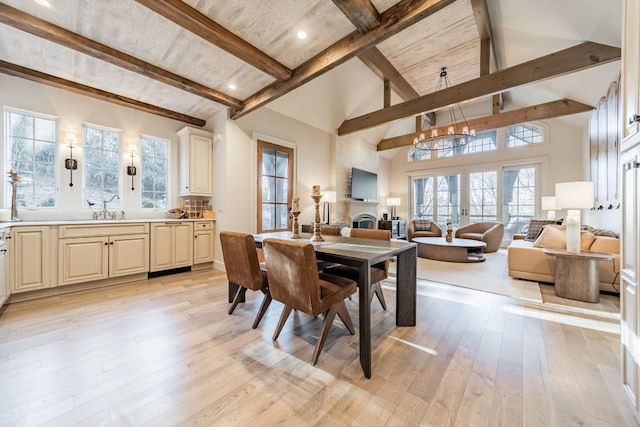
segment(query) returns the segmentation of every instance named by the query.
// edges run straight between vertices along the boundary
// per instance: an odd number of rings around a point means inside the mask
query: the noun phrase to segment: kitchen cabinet
[[[194,224],[194,236],[193,243],[194,247],[193,256],[193,264],[199,264],[213,262],[214,258],[214,225],[213,221],[196,221]]]
[[[155,223],[151,224],[151,238],[150,271],[152,272],[190,266],[193,264],[193,242],[194,238],[193,229],[193,222],[175,222]]]
[[[212,133],[193,128],[185,127],[177,133],[179,137],[180,157],[180,188],[179,192],[180,196],[213,196],[213,146]]]
[[[7,274],[10,269],[8,265],[7,248],[5,237],[5,230],[0,230],[0,307],[8,298],[10,294],[8,287],[8,279]]]
[[[630,147],[630,139],[640,131],[640,24],[640,0],[624,0],[623,5],[622,57],[621,80],[621,90],[622,146],[623,150]]]
[[[13,277],[11,289],[11,293],[17,293],[53,287],[57,285],[57,248],[55,244],[57,227],[43,226],[25,226],[13,228],[11,233],[13,258]]]
[[[58,283],[64,285],[86,282],[147,272],[149,267],[149,243],[148,224],[137,224],[100,225],[90,226],[61,226],[59,243],[60,263]]]

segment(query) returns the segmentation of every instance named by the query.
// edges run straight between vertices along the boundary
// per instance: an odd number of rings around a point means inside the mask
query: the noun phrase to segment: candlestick
[[[314,185],[313,188],[312,198],[314,196],[321,196],[320,190],[320,186],[319,185]]]
[[[295,211],[300,211],[299,206],[299,198],[295,197],[297,198],[293,198],[292,203],[292,212]]]
[[[452,226],[451,219],[449,218],[446,223],[447,225],[446,238],[445,238],[447,242],[452,242]]]
[[[322,197],[322,194],[315,194],[310,197],[314,200],[315,206],[315,216],[313,236],[309,239],[313,242],[320,242],[324,241],[321,235],[320,215],[319,210],[319,203]],[[317,187],[319,193],[319,186],[314,186],[314,193]]]
[[[291,239],[297,239],[301,238],[300,234],[299,233],[299,228],[298,217],[301,211],[292,209],[291,212],[291,216],[293,217],[293,221]]]

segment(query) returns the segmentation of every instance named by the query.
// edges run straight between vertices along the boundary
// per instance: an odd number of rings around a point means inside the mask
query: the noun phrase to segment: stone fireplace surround
[[[373,229],[377,228],[377,202],[367,202],[352,200],[345,200],[346,209],[345,210],[348,214],[348,218],[343,222],[350,224],[351,227],[356,228],[369,228]]]

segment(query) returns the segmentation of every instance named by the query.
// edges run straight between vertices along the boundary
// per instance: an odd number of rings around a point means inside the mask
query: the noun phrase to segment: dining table
[[[330,262],[357,267],[359,272],[358,281],[359,321],[359,355],[362,368],[366,378],[372,378],[371,300],[370,296],[371,288],[371,266],[381,262],[395,258],[397,262],[396,271],[396,325],[404,327],[416,326],[416,267],[417,247],[415,243],[398,240],[377,240],[336,236],[322,236],[325,241],[319,242],[311,241],[312,234],[307,233],[300,233],[299,241],[308,242],[313,245],[317,259]],[[256,247],[261,248],[264,241],[270,238],[292,240],[292,232],[273,232],[269,233],[254,234]],[[231,299],[233,290],[230,285],[229,291]]]

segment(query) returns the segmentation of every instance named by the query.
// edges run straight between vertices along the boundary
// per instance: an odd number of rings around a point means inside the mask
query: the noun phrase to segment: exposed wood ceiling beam
[[[370,0],[333,0],[334,4],[342,11],[344,15],[348,17],[360,33],[364,33],[380,25],[381,23],[381,16]]]
[[[489,74],[491,69],[491,63],[496,71],[500,69],[497,58],[490,20],[486,0],[470,0],[481,44],[480,67],[480,77]],[[493,114],[497,114],[504,104],[503,94],[493,95],[492,106],[492,110]]]
[[[293,70],[292,78],[284,81],[277,81],[259,91],[245,100],[242,107],[232,112],[231,118],[237,119],[319,76],[370,48],[442,9],[456,1],[457,0],[402,0],[381,14],[381,24],[373,29],[365,33],[355,31],[329,47]]]
[[[38,18],[32,16],[10,6],[0,3],[0,22],[39,37],[128,70],[207,99],[231,107],[237,107],[241,106],[241,101],[237,99],[161,68],[82,36]]]
[[[197,10],[181,0],[136,0],[136,1],[169,20],[181,26],[189,31],[226,51],[236,57],[271,76],[279,80],[285,80],[291,77],[292,71],[276,60],[238,36],[226,29]]]
[[[372,71],[382,79],[389,79],[392,89],[404,100],[409,100],[419,97],[419,94],[406,80],[389,61],[379,50],[377,47],[373,47],[357,56],[372,70]]]
[[[368,128],[399,119],[435,110],[469,100],[501,92],[515,87],[608,63],[620,59],[622,49],[591,42],[586,42],[579,45],[539,58],[469,81],[386,108],[344,121],[338,130],[338,135],[343,135]]]
[[[201,127],[205,125],[207,121],[190,116],[146,103],[105,91],[37,71],[0,60],[0,72],[64,90],[130,108]]]
[[[546,103],[474,119],[467,121],[469,127],[473,128],[478,132],[536,120],[540,120],[585,112],[593,110],[592,106],[587,105],[568,99],[563,99]],[[395,148],[412,145],[414,139],[419,133],[412,133],[391,138],[381,140],[377,146],[377,151],[382,151]],[[439,128],[439,132],[446,134],[446,127]]]

